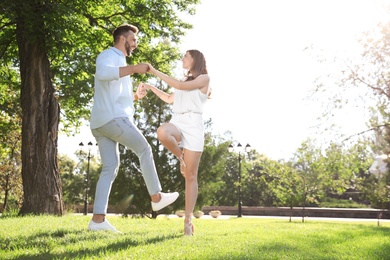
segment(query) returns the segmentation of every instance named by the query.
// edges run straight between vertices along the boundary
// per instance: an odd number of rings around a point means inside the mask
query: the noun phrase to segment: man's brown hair
[[[127,37],[130,31],[134,32],[136,34],[138,33],[138,29],[136,26],[129,24],[126,23],[121,25],[114,30],[112,34],[114,39],[114,43],[115,43],[119,40],[121,35],[122,35],[125,37]]]

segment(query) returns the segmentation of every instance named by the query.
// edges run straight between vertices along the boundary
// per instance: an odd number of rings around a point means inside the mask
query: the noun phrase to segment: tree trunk
[[[19,15],[17,22],[17,40],[19,49],[20,63],[21,85],[22,127],[22,179],[23,183],[24,199],[20,214],[49,214],[62,215],[63,211],[62,190],[58,167],[57,156],[57,151],[59,116],[59,105],[54,95],[54,89],[51,81],[50,66],[45,46],[45,39],[43,19],[40,14],[40,5],[30,5],[30,10],[26,11],[25,6],[23,11]]]

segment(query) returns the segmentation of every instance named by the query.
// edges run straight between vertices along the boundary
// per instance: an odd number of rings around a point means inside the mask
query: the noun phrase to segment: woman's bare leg
[[[185,179],[185,217],[184,221],[185,229],[185,235],[192,235],[193,231],[193,226],[191,222],[192,215],[195,207],[198,195],[198,178],[197,180],[198,173],[198,169],[202,152],[196,152],[184,149],[185,155],[185,161],[187,166],[184,171]],[[191,230],[189,227],[190,224]]]
[[[189,230],[185,228],[186,235],[191,235],[193,231],[193,227],[191,221],[192,214],[194,210],[197,199],[198,193],[198,182],[197,177],[198,173],[198,169],[202,152],[196,152],[185,149],[182,150],[179,145],[181,139],[181,135],[179,131],[176,126],[170,123],[166,123],[159,127],[157,131],[158,138],[163,145],[181,161],[181,166],[186,166],[181,168],[182,173],[185,178],[185,217],[184,222],[185,226],[191,224],[191,229]]]
[[[170,123],[165,123],[158,128],[157,131],[158,138],[163,145],[172,153],[178,158],[182,157],[183,152],[179,145],[179,144],[181,140],[181,135],[179,131],[176,127],[176,126]]]
[[[180,160],[180,170],[184,177],[184,169],[186,166],[184,158],[184,151],[180,148],[179,144],[181,140],[181,134],[175,125],[174,125],[170,123],[165,123],[157,129],[157,132],[158,138],[163,145]]]

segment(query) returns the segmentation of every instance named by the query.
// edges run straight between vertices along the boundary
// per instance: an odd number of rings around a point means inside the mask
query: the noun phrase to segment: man
[[[112,185],[118,171],[120,162],[118,142],[130,149],[139,157],[141,169],[151,199],[152,209],[157,211],[174,202],[178,197],[179,193],[162,193],[161,185],[156,171],[151,148],[144,136],[133,122],[134,108],[133,101],[142,98],[147,93],[139,91],[133,93],[132,81],[130,75],[137,73],[146,73],[148,69],[148,64],[127,65],[125,56],[130,56],[132,52],[137,46],[137,39],[138,27],[124,23],[113,31],[114,46],[104,51],[97,57],[96,64],[94,103],[91,115],[90,124],[91,130],[98,144],[103,167],[97,184],[95,196],[93,215],[88,227],[89,230],[109,230],[118,232],[105,218],[107,212],[108,200]]]

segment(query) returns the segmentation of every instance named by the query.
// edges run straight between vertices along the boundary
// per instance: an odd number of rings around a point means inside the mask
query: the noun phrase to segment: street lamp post
[[[239,167],[238,182],[238,213],[237,217],[242,217],[242,204],[241,185],[241,159],[242,145],[239,143],[238,142],[237,148],[239,157],[238,158]],[[229,152],[233,152],[234,151],[234,147],[231,143],[228,147]],[[245,147],[245,152],[247,152],[249,151],[251,146],[248,143]]]
[[[87,166],[87,169],[85,183],[85,187],[84,204],[84,215],[87,215],[88,211],[88,199],[89,181],[89,177],[90,159],[94,157],[93,156],[91,153],[91,149],[93,145],[94,144],[90,141],[88,144]],[[79,145],[81,148],[85,145],[81,142]]]

